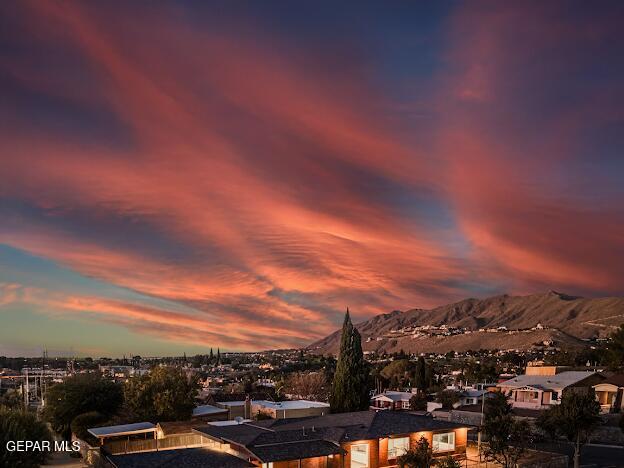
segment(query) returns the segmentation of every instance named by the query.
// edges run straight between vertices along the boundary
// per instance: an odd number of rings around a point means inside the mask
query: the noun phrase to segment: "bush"
[[[48,456],[50,452],[44,451],[15,451],[9,452],[6,448],[9,441],[27,440],[38,441],[48,441],[52,442],[52,437],[46,425],[42,422],[38,420],[34,414],[18,410],[11,410],[4,408],[0,408],[0,467],[12,468],[16,467],[23,468],[35,468],[46,463]]]
[[[436,468],[461,468],[461,463],[457,460],[450,456],[446,456],[448,457],[443,458],[435,463]]]
[[[95,411],[92,411],[76,416],[71,423],[71,432],[77,437],[93,446],[97,444],[97,439],[87,432],[89,428],[91,428],[103,425],[107,419],[107,417],[100,413]]]

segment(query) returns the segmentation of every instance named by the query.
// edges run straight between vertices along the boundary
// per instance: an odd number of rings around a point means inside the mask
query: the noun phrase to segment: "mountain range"
[[[624,297],[584,298],[551,291],[547,293],[522,296],[501,295],[483,299],[472,298],[430,309],[398,310],[377,316],[355,325],[362,336],[362,343],[364,351],[395,352],[401,349],[407,352],[438,352],[492,349],[525,350],[535,346],[551,345],[565,347],[582,346],[587,339],[605,337],[624,322]],[[340,329],[330,335],[308,346],[308,350],[320,354],[336,354],[339,346]]]

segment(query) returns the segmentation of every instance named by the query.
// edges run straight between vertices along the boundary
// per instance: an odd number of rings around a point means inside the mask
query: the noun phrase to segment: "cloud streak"
[[[36,302],[41,310],[76,313],[177,342],[244,350],[303,344],[334,330],[346,305],[360,318],[394,309],[430,305],[491,292],[526,292],[553,287],[591,294],[620,294],[624,269],[623,194],[607,167],[622,170],[621,161],[611,155],[621,140],[603,146],[605,132],[621,123],[622,88],[596,81],[589,71],[603,66],[605,76],[622,78],[623,71],[595,52],[614,42],[622,50],[622,37],[613,18],[622,12],[598,12],[590,18],[563,15],[538,4],[500,5],[492,10],[473,5],[452,10],[441,24],[446,41],[437,51],[441,64],[431,72],[425,96],[420,89],[421,76],[409,85],[391,74],[379,85],[380,58],[348,45],[352,59],[336,63],[333,49],[313,41],[304,54],[281,33],[239,23],[203,28],[189,18],[187,9],[161,6],[142,12],[145,21],[132,21],[132,5],[123,16],[117,8],[61,2],[6,6],[8,54],[0,61],[3,89],[14,90],[8,102],[21,111],[13,116],[1,112],[2,170],[0,177],[0,243],[52,260],[86,276],[177,305],[171,310],[83,293],[40,292]],[[391,95],[398,93],[403,102],[419,102],[413,112],[404,113]],[[14,300],[14,291],[4,288],[0,300]],[[25,40],[15,32],[30,32]]]

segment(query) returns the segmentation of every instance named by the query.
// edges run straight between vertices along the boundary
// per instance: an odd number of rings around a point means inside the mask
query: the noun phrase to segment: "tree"
[[[107,417],[112,416],[121,407],[123,400],[123,392],[121,386],[104,378],[98,374],[88,373],[90,374],[77,374],[60,383],[53,386],[48,390],[44,415],[50,422],[53,429],[65,437],[70,437],[70,424],[76,416],[89,411],[96,411]]]
[[[518,461],[524,453],[529,442],[529,433],[530,429],[528,423],[523,420],[517,420],[513,417],[511,405],[507,401],[505,395],[499,392],[495,392],[492,397],[486,400],[483,432],[488,440],[488,444],[484,451],[486,458],[501,464],[503,468],[510,468],[515,467]]]
[[[419,356],[416,365],[415,374],[414,385],[420,392],[425,392],[429,386],[430,383],[427,382],[427,371],[426,369],[427,365],[425,360],[423,356]]]
[[[46,425],[42,422],[38,420],[34,414],[18,410],[12,410],[5,408],[0,408],[0,468],[36,468],[46,463],[50,451],[8,451],[7,443],[13,441],[22,441],[26,440],[35,441],[47,441],[52,442],[52,436]]]
[[[569,391],[564,393],[560,404],[554,406],[543,413],[537,420],[537,425],[546,432],[551,435],[561,436],[565,437],[574,444],[574,468],[580,467],[580,450],[593,430],[600,423],[600,406],[593,391],[585,393],[581,393],[574,391]]]
[[[88,433],[88,429],[102,425],[109,419],[101,413],[94,411],[90,412],[84,413],[75,417],[71,423],[71,431],[78,438],[87,442],[91,445],[95,445],[97,443],[97,439]]]
[[[412,410],[416,410],[423,411],[427,409],[427,399],[424,393],[418,392],[411,397],[409,401],[411,411]]]
[[[368,390],[369,370],[363,356],[360,334],[352,323],[347,309],[343,325],[339,357],[334,375],[330,397],[331,412],[337,413],[362,410],[366,409],[369,404]]]
[[[381,370],[380,374],[382,377],[390,382],[390,387],[396,389],[400,387],[408,386],[410,381],[410,375],[414,365],[407,359],[397,359],[388,364]]]
[[[422,436],[417,443],[415,448],[409,450],[404,454],[397,458],[397,465],[401,468],[427,468],[431,467],[433,460],[432,450],[427,439]]]
[[[197,377],[188,378],[181,369],[169,367],[156,367],[148,374],[130,379],[125,385],[124,392],[127,407],[134,414],[137,419],[155,422],[162,421],[190,420],[195,404],[195,397],[199,391],[199,386]]]
[[[459,392],[452,390],[440,390],[436,395],[436,401],[442,404],[442,409],[452,409],[455,403],[459,402]]]
[[[608,344],[607,353],[606,353],[609,366],[613,368],[621,368],[624,364],[624,324],[622,324],[617,330],[610,335],[610,340]]]
[[[15,391],[9,391],[0,397],[0,407],[4,407],[8,409],[19,409],[23,407],[24,403],[23,397]]]
[[[327,381],[324,373],[318,372],[302,373],[293,373],[288,376],[284,385],[286,393],[293,395],[299,398],[314,400],[326,400],[328,391]]]

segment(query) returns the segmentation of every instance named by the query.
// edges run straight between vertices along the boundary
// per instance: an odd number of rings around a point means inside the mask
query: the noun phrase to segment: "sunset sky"
[[[624,2],[358,2],[224,1],[204,2],[1,2],[0,7],[0,354],[67,354],[100,356],[196,354],[218,347],[224,350],[254,350],[305,345],[337,328],[347,305],[357,321],[391,310],[436,306],[468,297],[546,292],[551,289],[587,296],[624,295]]]

